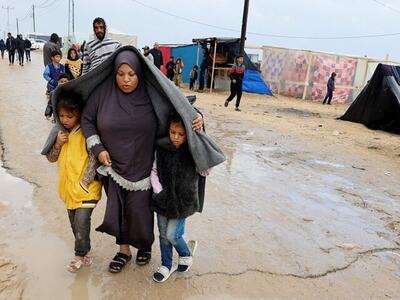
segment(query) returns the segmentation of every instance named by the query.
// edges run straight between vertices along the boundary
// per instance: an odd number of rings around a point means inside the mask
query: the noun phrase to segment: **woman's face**
[[[116,80],[117,84],[120,90],[125,93],[131,93],[136,90],[137,87],[139,82],[139,79],[134,70],[127,64],[123,64],[117,69]]]
[[[71,50],[70,55],[72,59],[76,59],[77,55],[78,54],[74,51],[72,51]]]

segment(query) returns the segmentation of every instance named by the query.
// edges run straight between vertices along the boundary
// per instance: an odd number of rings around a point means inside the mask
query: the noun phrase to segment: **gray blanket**
[[[113,75],[113,66],[114,57],[120,52],[127,49],[136,52],[141,59],[146,88],[153,105],[158,121],[158,130],[157,135],[159,138],[164,137],[168,134],[167,121],[171,110],[175,109],[183,119],[187,133],[189,148],[195,162],[198,171],[204,171],[225,161],[225,157],[223,153],[216,143],[207,135],[203,132],[196,132],[192,130],[191,124],[197,113],[188,101],[183,93],[157,68],[147,59],[133,46],[125,46],[118,49],[105,61],[95,69],[88,73],[59,87],[53,92],[52,99],[53,107],[56,107],[59,95],[66,91],[73,91],[81,96],[85,102],[96,87],[108,77]],[[57,114],[55,112],[56,123],[51,131],[42,151],[41,154],[46,156],[55,142],[57,134],[60,130],[66,131],[59,121]]]

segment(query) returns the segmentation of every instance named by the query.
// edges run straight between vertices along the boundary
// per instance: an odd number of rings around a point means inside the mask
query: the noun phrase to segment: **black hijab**
[[[68,50],[67,59],[70,61],[77,61],[79,59],[78,54],[75,48],[71,48]],[[74,51],[75,51],[76,56],[75,59],[72,59],[71,52]]]

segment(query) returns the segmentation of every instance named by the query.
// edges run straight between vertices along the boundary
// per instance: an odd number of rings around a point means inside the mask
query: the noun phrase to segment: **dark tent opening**
[[[400,133],[400,67],[389,65],[379,64],[370,80],[348,109],[345,114],[338,119],[354,122],[361,123],[371,129],[377,129],[392,132]]]

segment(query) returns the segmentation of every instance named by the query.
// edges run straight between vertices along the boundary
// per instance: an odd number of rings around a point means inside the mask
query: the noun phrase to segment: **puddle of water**
[[[5,252],[9,259],[18,264],[19,276],[27,283],[23,287],[23,299],[101,299],[101,286],[93,284],[88,272],[84,274],[71,274],[65,269],[69,253],[73,254],[72,250],[73,245],[67,246],[63,240],[43,230],[41,218],[36,211],[32,200],[33,186],[21,179],[8,174],[4,168],[0,167],[0,205],[3,211],[0,220],[0,228],[6,228],[11,230],[2,230],[2,237],[1,241],[5,247]]]

